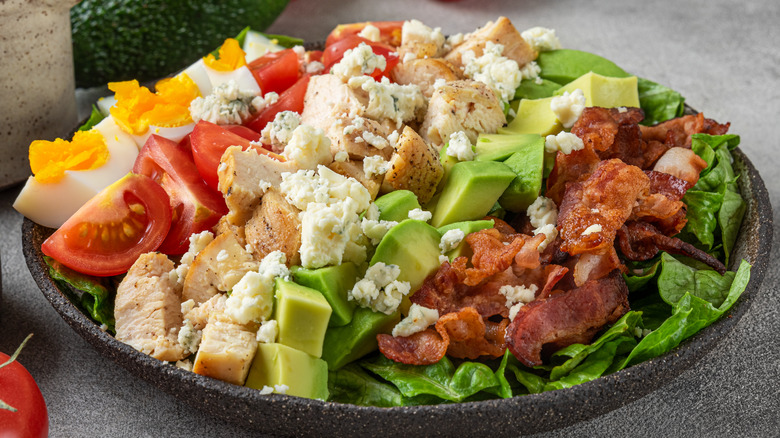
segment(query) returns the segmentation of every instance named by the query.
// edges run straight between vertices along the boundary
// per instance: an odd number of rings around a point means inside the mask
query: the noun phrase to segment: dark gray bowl
[[[47,299],[69,325],[100,352],[132,373],[205,412],[268,434],[288,436],[314,435],[331,436],[375,436],[381,433],[397,436],[443,436],[462,435],[466,430],[470,436],[515,436],[553,430],[601,415],[636,400],[668,383],[702,357],[727,335],[747,311],[758,292],[768,266],[772,237],[772,210],[765,186],[755,167],[738,148],[735,152],[735,170],[741,173],[740,189],[747,202],[747,210],[736,245],[733,260],[745,259],[753,265],[750,281],[746,290],[727,316],[706,328],[668,354],[572,388],[508,399],[443,405],[389,408],[374,408],[326,402],[281,395],[262,396],[258,391],[230,384],[185,371],[152,358],[114,339],[75,307],[50,278],[40,250],[42,241],[53,231],[25,219],[22,228],[23,252],[33,277]]]

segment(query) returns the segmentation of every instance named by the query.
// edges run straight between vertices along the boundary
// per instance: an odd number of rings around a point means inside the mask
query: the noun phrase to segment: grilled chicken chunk
[[[494,22],[488,22],[485,26],[466,36],[463,42],[451,50],[444,58],[458,68],[464,67],[461,59],[464,53],[472,50],[477,57],[482,55],[488,41],[503,45],[504,49],[502,55],[517,62],[520,67],[536,59],[538,54],[524,39],[508,18],[501,16]]]
[[[205,327],[209,320],[210,315],[220,312],[224,312],[225,308],[225,303],[227,298],[226,294],[218,293],[208,300],[193,308],[191,310],[184,314],[184,319],[189,320],[192,324],[194,329],[201,330]]]
[[[435,148],[427,143],[411,128],[406,125],[398,141],[395,152],[390,161],[390,170],[385,174],[383,189],[386,193],[393,190],[410,190],[417,196],[420,204],[425,204],[431,199],[444,172],[438,157],[438,153]]]
[[[392,155],[393,150],[386,138],[390,132],[387,127],[374,120],[358,116],[350,116],[346,111],[340,114],[335,114],[328,127],[325,131],[327,136],[331,141],[331,151],[334,156],[341,151],[347,152],[351,160],[361,160],[366,157],[380,155],[386,160]]]
[[[215,312],[210,315],[208,322],[203,330],[200,345],[193,366],[193,372],[238,385],[243,385],[257,349],[256,330],[236,323],[222,312]]]
[[[174,268],[174,264],[164,255],[157,253],[147,253],[140,256],[130,269],[118,287],[115,302],[116,339],[146,354],[163,361],[178,361],[187,356],[178,341],[178,330],[182,325],[181,302],[181,290],[175,278],[171,278],[170,273]]]
[[[468,80],[449,82],[435,90],[429,102],[428,110],[420,131],[423,138],[439,148],[448,142],[451,134],[460,131],[464,131],[472,143],[476,143],[477,138],[480,133],[494,133],[507,122],[500,102],[492,90],[486,85],[480,82]]]
[[[254,256],[259,260],[274,251],[279,250],[285,254],[288,266],[300,264],[301,224],[299,217],[300,210],[290,204],[278,190],[271,188],[263,197],[260,205],[255,211],[245,228],[247,243],[252,247]]]
[[[418,86],[425,97],[430,98],[434,91],[434,84],[437,79],[442,79],[447,82],[451,82],[460,79],[459,71],[449,62],[439,58],[427,58],[423,59],[413,59],[396,65],[391,72],[391,76],[395,82],[403,85],[410,84],[414,84]]]
[[[364,106],[359,96],[337,76],[330,74],[312,76],[304,98],[304,108],[301,114],[301,123],[314,126],[328,132],[338,114],[344,114],[362,116]]]

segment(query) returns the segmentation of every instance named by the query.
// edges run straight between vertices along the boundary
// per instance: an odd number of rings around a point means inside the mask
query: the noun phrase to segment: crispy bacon
[[[637,219],[654,224],[665,234],[671,236],[677,234],[684,226],[687,221],[685,217],[686,209],[685,205],[681,200],[686,192],[693,184],[669,174],[655,171],[645,171],[650,181],[650,196],[638,199],[638,204],[634,209],[631,219]]]
[[[377,335],[379,350],[388,358],[396,362],[418,365],[428,365],[436,363],[446,354],[449,341],[444,339],[435,329],[427,329],[407,337],[395,337],[385,334],[381,334]]]
[[[545,345],[560,348],[576,342],[589,342],[598,331],[607,324],[614,322],[629,310],[628,291],[620,272],[616,270],[607,277],[593,281],[588,281],[581,287],[543,299],[538,299],[521,307],[516,317],[509,325],[506,332],[506,341],[509,349],[515,357],[527,366],[542,365],[541,353]]]
[[[466,268],[463,272],[465,276],[464,283],[473,287],[492,275],[505,270],[511,265],[515,257],[525,244],[525,236],[518,234],[505,234],[494,228],[490,228],[471,233],[465,239],[473,251],[472,262],[473,268]],[[454,267],[459,268],[462,263],[458,263]]]
[[[437,272],[426,279],[420,289],[411,296],[411,302],[429,308],[435,309],[442,315],[457,311],[464,307],[473,307],[486,318],[495,315],[508,316],[508,310],[505,304],[506,300],[504,296],[499,293],[500,286],[504,284],[521,284],[516,276],[512,275],[510,270],[494,275],[495,282],[488,281],[476,287],[467,286],[463,282],[464,276],[461,269],[457,269],[445,261]],[[465,262],[465,258],[454,260]]]
[[[692,134],[703,133],[714,135],[719,135],[726,134],[730,126],[729,122],[725,124],[720,124],[711,119],[706,119],[702,112],[695,115],[689,115],[669,120],[653,126],[639,126],[644,140],[649,141],[654,141],[663,143],[668,148],[677,147],[681,147],[690,149],[692,141]]]
[[[700,261],[706,264],[723,275],[727,268],[718,260],[705,252],[679,239],[667,236],[658,231],[654,226],[645,222],[629,221],[617,233],[619,249],[628,260],[647,260],[653,257],[661,250],[674,254],[684,255]]]
[[[547,180],[545,196],[551,199],[559,206],[565,192],[567,184],[580,181],[584,179],[594,171],[598,165],[600,159],[591,146],[587,145],[583,149],[566,154],[559,152],[556,154],[555,165]]]
[[[581,286],[589,280],[596,280],[604,277],[608,275],[614,270],[626,271],[625,267],[620,260],[613,246],[610,246],[602,252],[598,253],[584,253],[579,255],[573,269],[573,281],[576,286]]]

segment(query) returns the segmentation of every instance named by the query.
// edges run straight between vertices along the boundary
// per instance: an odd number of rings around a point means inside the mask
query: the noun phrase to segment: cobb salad
[[[25,216],[56,231],[42,244],[52,276],[102,328],[141,352],[193,372],[262,391],[362,405],[391,406],[456,402],[508,397],[570,387],[663,354],[725,314],[746,287],[751,266],[729,259],[745,209],[729,154],[740,142],[724,124],[684,111],[683,98],[673,90],[632,75],[598,55],[563,48],[553,30],[537,27],[521,32],[504,16],[469,33],[448,36],[418,21],[341,24],[328,36],[323,51],[307,50],[294,39],[270,38],[248,29],[180,73],[158,82],[153,91],[133,81],[108,84],[115,95],[99,100],[88,123],[70,139],[30,144],[31,176],[14,205]]]

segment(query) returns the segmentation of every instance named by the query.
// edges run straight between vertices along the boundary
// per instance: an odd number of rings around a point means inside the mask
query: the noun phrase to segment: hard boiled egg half
[[[213,88],[230,81],[234,81],[239,89],[252,92],[258,95],[261,95],[261,90],[255,78],[246,63],[245,53],[240,46],[237,40],[230,38],[229,37],[219,49],[219,59],[212,54],[208,55],[202,59],[203,66]]]
[[[132,137],[121,130],[113,118],[108,116],[90,130],[77,132],[71,142],[59,139],[52,142],[39,140],[34,141],[30,147],[30,161],[34,176],[30,176],[13,205],[15,209],[28,218],[41,225],[52,228],[58,228],[82,206],[99,192],[131,171],[139,151]]]

